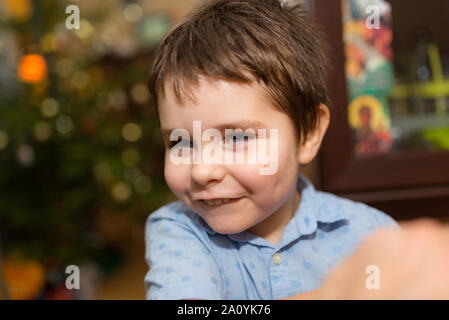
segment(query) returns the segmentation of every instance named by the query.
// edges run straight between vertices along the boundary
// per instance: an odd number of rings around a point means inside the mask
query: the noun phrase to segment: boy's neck
[[[293,193],[277,211],[267,218],[261,222],[254,226],[248,229],[248,231],[263,238],[271,243],[275,246],[277,245],[282,235],[285,228],[289,222],[293,217],[298,208],[301,198],[301,194],[296,187]]]

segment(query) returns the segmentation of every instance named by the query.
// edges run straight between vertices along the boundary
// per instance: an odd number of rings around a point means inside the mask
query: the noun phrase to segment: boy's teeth
[[[214,199],[210,200],[203,200],[209,205],[220,205],[224,203],[226,203],[230,201],[230,199]]]

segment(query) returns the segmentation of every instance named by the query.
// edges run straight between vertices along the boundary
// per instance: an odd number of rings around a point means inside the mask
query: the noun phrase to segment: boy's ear
[[[306,164],[312,161],[318,152],[320,146],[323,138],[329,125],[330,119],[330,114],[329,110],[327,106],[322,103],[319,107],[319,115],[316,127],[309,132],[308,136],[301,139],[301,143],[298,149],[298,158],[300,164]]]

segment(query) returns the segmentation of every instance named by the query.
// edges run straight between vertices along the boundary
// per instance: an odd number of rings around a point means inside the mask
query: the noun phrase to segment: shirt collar
[[[298,179],[298,189],[301,190],[301,200],[298,208],[292,220],[293,220],[300,234],[305,235],[314,233],[318,227],[318,223],[332,223],[341,219],[339,216],[330,214],[330,213],[322,209],[326,208],[326,204],[321,203],[321,198],[308,178],[302,174],[299,174]]]
[[[297,237],[314,233],[316,231],[319,222],[326,223],[331,223],[341,219],[337,216],[333,215],[333,216],[323,210],[320,200],[313,185],[307,177],[301,173],[298,175],[297,186],[301,193],[301,198],[299,206],[292,219],[288,224],[286,228],[294,225],[298,233]],[[255,245],[257,243],[266,245],[265,240],[245,230],[239,233],[227,235],[232,239],[238,241],[255,241]],[[208,233],[212,235],[216,233],[200,216],[195,214],[199,223],[203,226]]]

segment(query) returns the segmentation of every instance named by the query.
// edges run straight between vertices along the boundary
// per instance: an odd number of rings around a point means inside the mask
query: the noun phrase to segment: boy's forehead
[[[161,79],[163,91],[171,91],[171,95],[176,91],[184,98],[194,98],[197,92],[207,87],[223,88],[227,86],[232,86],[255,87],[263,85],[262,81],[249,71],[243,64],[239,69],[240,76],[242,80],[228,79],[222,75],[218,74],[216,75],[210,74],[206,74],[199,70],[193,71],[190,75],[182,73],[176,74],[169,72]]]
[[[247,83],[221,79],[207,78],[201,75],[197,81],[191,81],[183,80],[179,81],[176,87],[173,81],[166,81],[162,91],[158,95],[158,110],[160,114],[170,109],[196,107],[202,108],[203,107],[208,107],[208,113],[211,107],[217,107],[224,106],[229,107],[234,105],[247,106],[253,104],[269,104],[270,98],[265,87],[255,81]]]
[[[214,127],[226,124],[230,124],[244,120],[246,124],[250,119],[260,123],[264,122],[263,115],[265,108],[270,108],[270,103],[264,96],[265,94],[263,90],[254,84],[237,83],[224,80],[204,80],[197,84],[193,84],[188,88],[191,92],[193,97],[183,97],[183,101],[178,101],[171,85],[166,85],[165,90],[165,95],[161,97],[159,105],[159,114],[162,128],[185,127],[194,120],[201,120],[206,127]]]
[[[203,79],[193,80],[179,79],[175,81],[171,78],[165,81],[162,92],[159,92],[158,97],[159,102],[158,105],[162,105],[163,107],[170,106],[176,106],[180,107],[197,104],[198,103],[197,99],[198,93],[201,93],[201,88],[208,84],[211,86],[216,85],[211,81],[207,82]]]
[[[198,79],[192,80],[178,79],[175,86],[175,81],[167,80],[164,84],[164,88],[162,94],[160,94],[160,104],[173,104],[181,107],[184,106],[194,105],[208,99],[213,99],[218,94],[226,95],[227,93],[231,93],[233,88],[235,92],[236,87],[241,87],[242,90],[250,90],[254,85],[252,84],[238,83],[227,80],[219,79],[207,78],[203,76],[198,76]]]

